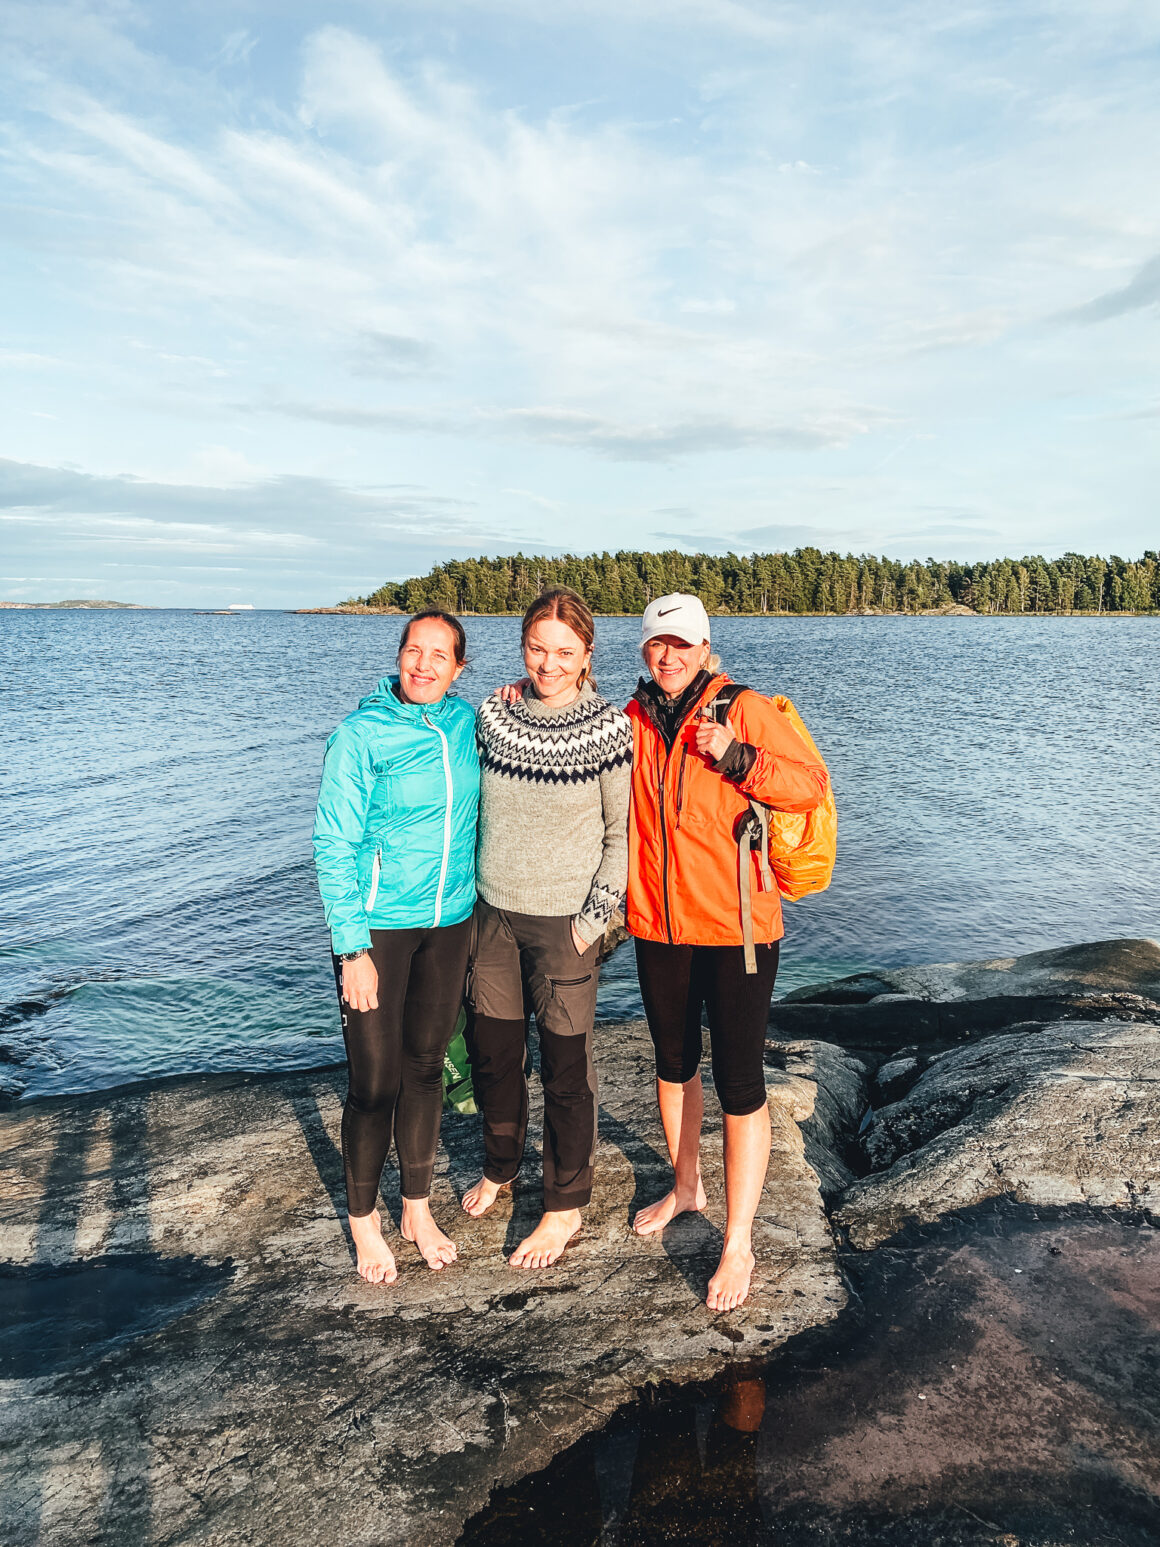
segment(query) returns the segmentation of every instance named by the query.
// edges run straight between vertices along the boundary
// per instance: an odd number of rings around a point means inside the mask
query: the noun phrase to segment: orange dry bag
[[[793,901],[826,889],[830,884],[835,864],[838,819],[832,786],[828,781],[825,797],[819,805],[807,813],[792,813],[770,810],[768,844],[770,862],[781,895]],[[770,699],[778,711],[786,715],[797,734],[825,767],[824,761],[795,706],[784,695]]]

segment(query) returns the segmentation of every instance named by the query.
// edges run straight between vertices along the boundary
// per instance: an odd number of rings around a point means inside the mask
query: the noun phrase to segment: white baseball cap
[[[671,634],[691,645],[709,641],[710,637],[709,617],[700,599],[695,596],[681,593],[674,593],[653,600],[646,608],[642,620],[641,646],[659,636]]]

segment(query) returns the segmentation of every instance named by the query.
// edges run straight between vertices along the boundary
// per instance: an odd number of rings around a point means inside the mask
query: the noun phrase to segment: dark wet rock
[[[616,910],[605,929],[598,954],[601,962],[606,961],[614,955],[618,949],[630,939],[623,912]]]
[[[771,1108],[779,1106],[799,1129],[802,1154],[817,1177],[824,1199],[830,1200],[847,1188],[855,1176],[845,1159],[856,1138],[868,1104],[866,1064],[845,1050],[823,1042],[810,1040],[787,1043],[767,1042],[766,1059]]]
[[[893,1059],[879,1066],[874,1075],[872,1088],[875,1101],[880,1104],[893,1102],[903,1095],[914,1083],[923,1069],[918,1057],[908,1056]]]
[[[1025,1021],[1105,1018],[1160,1023],[1160,943],[1128,939],[1093,943],[986,961],[928,965],[864,973],[793,991],[773,1006],[770,1025],[774,1035],[785,1038],[809,1036],[855,1048],[938,1047]]]
[[[1160,1028],[1139,1022],[1073,1022],[1030,1023],[948,1052],[931,1064],[903,1099],[876,1112],[861,1141],[874,1173],[851,1186],[835,1216],[860,1250],[876,1246],[910,1223],[925,1223],[999,1195],[1044,1207],[1083,1204],[1136,1210],[1160,1219]]]
[[[723,1212],[719,1119],[710,1095],[705,1140],[708,1215],[684,1217],[659,1239],[639,1240],[628,1227],[635,1208],[663,1192],[667,1170],[654,1106],[652,1049],[642,1024],[600,1027],[601,1139],[596,1193],[581,1236],[556,1268],[528,1275],[507,1268],[505,1255],[538,1218],[537,1162],[529,1166],[529,1186],[474,1222],[456,1204],[480,1168],[478,1119],[448,1117],[432,1204],[457,1241],[462,1261],[435,1275],[392,1233],[402,1272],[394,1287],[368,1287],[354,1273],[341,1218],[340,1071],[175,1080],[91,1097],[37,1102],[0,1115],[0,1254],[28,1325],[37,1325],[34,1284],[39,1278],[66,1345],[30,1347],[0,1390],[0,1480],[6,1543],[225,1543],[362,1544],[451,1542],[494,1487],[537,1469],[649,1384],[711,1377],[837,1315],[847,1298],[806,1144],[774,1082],[772,1168],[755,1235],[759,1269],[751,1302],[727,1319],[710,1314],[702,1300],[720,1249]],[[103,1317],[74,1289],[116,1270],[131,1274],[128,1311]],[[819,1078],[810,1113],[821,1135],[841,1099]],[[795,1100],[805,1106],[806,1074],[828,1055],[800,1053]],[[397,1178],[389,1173],[385,1204],[398,1221]]]
[[[702,1547],[1146,1547],[1160,1541],[1160,1232],[1110,1213],[1038,1210],[999,1202],[905,1232],[875,1252],[845,1255],[855,1295],[839,1320],[790,1343],[766,1364],[629,1409],[599,1435],[584,1441],[511,1492],[497,1493],[488,1510],[468,1525],[463,1547],[588,1547],[600,1541],[651,1547],[695,1542]]]

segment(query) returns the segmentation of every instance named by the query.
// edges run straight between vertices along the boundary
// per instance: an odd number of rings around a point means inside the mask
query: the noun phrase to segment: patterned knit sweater
[[[549,708],[531,695],[508,706],[495,694],[481,705],[477,721],[481,774],[477,884],[480,895],[494,907],[537,916],[573,916],[578,933],[588,945],[600,938],[614,912],[623,905],[627,879],[627,826],[633,733],[627,716],[585,683],[577,699],[562,709]]]

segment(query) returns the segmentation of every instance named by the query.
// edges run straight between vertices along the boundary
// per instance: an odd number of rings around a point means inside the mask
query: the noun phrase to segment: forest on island
[[[789,553],[727,555],[625,552],[555,557],[510,556],[447,561],[423,576],[386,584],[352,604],[414,612],[426,607],[481,614],[521,613],[544,587],[567,584],[581,594],[596,614],[639,614],[653,597],[679,591],[697,594],[711,613],[782,614],[915,613],[959,604],[982,614],[1047,614],[1148,612],[1160,610],[1160,554],[1148,550],[1139,561],[1069,554],[1050,560],[1037,556],[965,564],[932,560],[906,562],[867,555],[840,554],[806,546]]]

